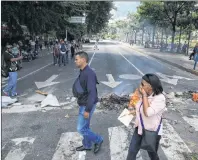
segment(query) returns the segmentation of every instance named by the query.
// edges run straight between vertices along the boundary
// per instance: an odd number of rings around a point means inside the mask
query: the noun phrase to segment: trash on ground
[[[48,94],[48,93],[38,90],[34,91],[39,94],[47,96]]]
[[[74,97],[73,97],[71,98],[71,102],[73,102],[77,99]]]
[[[70,118],[70,116],[68,114],[64,117],[66,118]]]
[[[13,99],[7,96],[2,96],[2,103],[1,107],[7,107],[7,106],[12,104],[18,101],[16,98]]]
[[[98,106],[98,109],[115,110],[118,111],[120,110],[123,110],[124,108],[128,108],[129,101],[130,99],[129,95],[127,95],[119,96],[113,93],[114,94],[111,94],[104,96],[100,99],[100,106]]]
[[[192,93],[192,99],[194,102],[198,102],[198,93]]]
[[[56,107],[60,106],[59,101],[58,103],[57,97],[51,94],[48,94],[46,98],[41,102],[41,107],[51,106],[55,107],[54,106]]]

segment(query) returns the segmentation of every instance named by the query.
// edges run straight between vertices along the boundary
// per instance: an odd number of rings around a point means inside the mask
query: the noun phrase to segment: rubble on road
[[[105,96],[100,99],[100,106],[99,104],[98,109],[113,110],[120,111],[118,110],[123,110],[123,109],[128,107],[128,104],[130,99],[129,95],[125,95],[119,96],[113,93],[110,94]]]
[[[196,103],[193,102],[193,98],[192,97],[193,93],[196,93],[193,91],[188,91],[186,92],[171,92],[165,95],[167,98],[166,102],[167,104],[167,108],[175,110],[182,109],[186,109],[189,104],[193,104],[190,106],[196,106]],[[120,96],[113,93],[106,95],[100,98],[100,103],[97,108],[99,109],[110,110],[115,110],[117,111],[125,109],[123,108],[128,108],[128,106],[130,99],[131,95],[122,95]],[[189,110],[193,108],[188,108]]]

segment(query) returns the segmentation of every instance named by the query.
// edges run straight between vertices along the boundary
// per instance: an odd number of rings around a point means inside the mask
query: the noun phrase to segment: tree
[[[94,34],[99,32],[100,31],[105,27],[106,27],[108,22],[111,17],[111,16],[110,12],[113,7],[113,3],[109,1],[90,1],[88,6],[87,8],[88,12],[86,20],[87,28],[87,32],[90,33],[94,33]]]

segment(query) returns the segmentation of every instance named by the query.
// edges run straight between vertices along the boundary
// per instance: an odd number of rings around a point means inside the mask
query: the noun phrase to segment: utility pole
[[[65,38],[67,42],[67,28],[65,34],[66,34],[66,38]]]

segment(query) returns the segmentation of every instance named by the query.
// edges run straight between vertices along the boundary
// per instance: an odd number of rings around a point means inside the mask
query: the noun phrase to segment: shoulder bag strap
[[[142,102],[139,108],[140,118],[141,124],[143,129],[144,129],[144,125],[142,116],[140,111],[141,107],[143,104],[143,102]],[[157,129],[157,133],[158,133],[161,127],[162,119],[161,117],[160,123]]]

